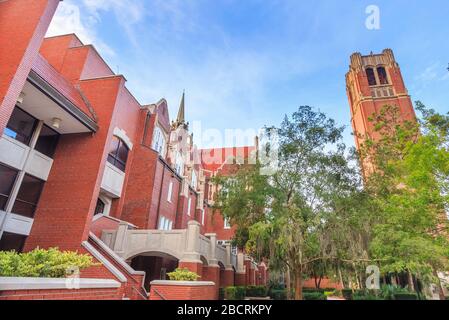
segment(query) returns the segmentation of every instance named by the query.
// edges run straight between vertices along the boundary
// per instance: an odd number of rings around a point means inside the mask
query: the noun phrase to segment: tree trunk
[[[302,270],[296,270],[295,273],[295,300],[303,300],[303,288],[302,274]]]
[[[340,268],[338,268],[338,272],[340,283],[342,288],[345,288],[345,285],[343,279],[342,273]]]
[[[408,276],[408,286],[410,291],[414,292],[415,290],[414,286],[413,277],[410,271],[407,272]]]
[[[291,300],[291,284],[290,269],[291,268],[287,267],[286,276],[286,284],[287,296],[287,300]]]

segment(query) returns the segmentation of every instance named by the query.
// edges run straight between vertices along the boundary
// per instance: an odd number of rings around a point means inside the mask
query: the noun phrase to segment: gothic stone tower
[[[347,95],[349,99],[353,131],[354,131],[357,150],[361,147],[363,140],[358,134],[376,139],[372,122],[367,121],[369,117],[377,113],[386,105],[395,106],[399,108],[400,116],[400,120],[416,121],[416,116],[411,99],[405,86],[401,72],[398,64],[391,49],[386,49],[380,54],[372,54],[363,57],[360,53],[355,53],[351,55],[350,69],[346,76]],[[373,166],[366,160],[362,162],[362,170],[365,176],[369,175]],[[443,220],[447,219],[445,212],[442,214]]]
[[[368,120],[373,114],[377,114],[385,105],[398,106],[400,113],[402,119],[412,121],[416,119],[412,102],[404,83],[400,69],[398,64],[391,49],[386,49],[380,54],[372,54],[363,57],[360,53],[354,53],[351,57],[350,69],[346,76],[347,92],[351,111],[353,131],[354,131],[357,149],[359,149],[363,141],[358,135],[365,136],[369,136],[373,139],[376,139],[373,126]]]

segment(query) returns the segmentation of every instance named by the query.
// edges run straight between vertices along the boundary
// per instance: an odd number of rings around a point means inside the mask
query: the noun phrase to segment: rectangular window
[[[24,111],[17,107],[13,111],[7,126],[4,131],[5,135],[6,135],[26,145],[29,145],[32,136],[36,126],[37,120],[33,117]]]
[[[4,232],[1,239],[0,240],[0,251],[11,251],[22,252],[25,241],[27,237],[22,235],[14,234],[12,233]]]
[[[188,202],[187,215],[190,216],[191,216],[191,200],[192,200],[189,196]]]
[[[173,223],[174,222],[170,221],[168,227],[167,231],[168,230],[173,230]]]
[[[45,182],[29,175],[25,175],[12,210],[13,213],[27,217],[34,218],[35,211],[40,198],[43,187]]]
[[[172,202],[173,185],[173,182],[170,182],[168,190],[167,199],[168,202]]]
[[[41,131],[35,147],[36,150],[45,155],[51,158],[53,158],[58,142],[59,138],[59,134],[48,126],[44,125]]]
[[[224,229],[231,229],[230,219],[226,217],[225,219],[224,217]]]
[[[161,217],[159,221],[159,224],[158,229],[160,230],[164,230],[165,221],[165,217]]]
[[[6,205],[14,184],[17,176],[17,171],[9,168],[2,165],[0,165],[0,210],[5,210]]]
[[[205,225],[205,210],[203,207],[202,212],[202,225]]]

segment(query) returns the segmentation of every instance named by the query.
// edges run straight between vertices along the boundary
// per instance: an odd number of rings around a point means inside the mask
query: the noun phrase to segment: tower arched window
[[[195,171],[194,170],[192,171],[191,186],[196,190],[197,188],[197,175]]]
[[[114,136],[112,140],[110,149],[107,161],[119,169],[124,172],[126,168],[127,158],[128,160],[129,149],[125,143],[120,139],[118,137]]]
[[[388,84],[388,79],[386,71],[384,67],[378,67],[377,70],[379,80],[381,85],[385,85]]]
[[[366,69],[366,73],[368,80],[368,82],[370,86],[374,86],[377,85],[376,77],[375,76],[374,69],[372,68],[368,68]]]
[[[175,166],[175,170],[178,175],[182,176],[184,173],[184,162],[180,153],[178,152],[176,155]]]

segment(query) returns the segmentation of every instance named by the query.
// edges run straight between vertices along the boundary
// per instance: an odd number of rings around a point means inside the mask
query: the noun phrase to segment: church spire
[[[188,123],[186,123],[185,118],[185,92],[184,90],[182,97],[178,113],[176,121],[173,124],[174,127],[177,128],[181,126],[183,126],[186,128],[188,127]]]

